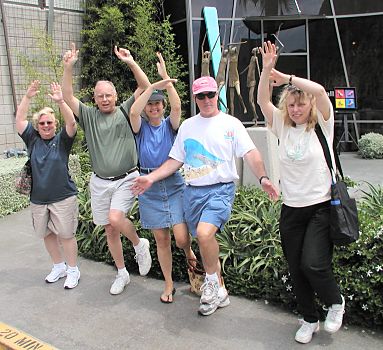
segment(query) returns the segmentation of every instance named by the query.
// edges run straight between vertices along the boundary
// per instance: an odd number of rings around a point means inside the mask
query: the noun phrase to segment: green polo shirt
[[[118,106],[114,112],[110,114],[101,113],[97,107],[90,107],[80,102],[78,120],[81,127],[84,131],[89,152],[93,171],[97,174],[103,177],[111,177],[121,175],[136,166],[138,161],[136,146],[134,136],[128,122]],[[131,105],[134,103],[134,95],[120,105],[129,114]]]

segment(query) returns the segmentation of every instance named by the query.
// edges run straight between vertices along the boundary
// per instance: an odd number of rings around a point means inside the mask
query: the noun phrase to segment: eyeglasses
[[[199,100],[204,100],[206,96],[207,97],[209,98],[207,99],[211,99],[215,97],[216,96],[216,92],[210,92],[206,93],[202,93],[196,94],[196,98]]]
[[[103,100],[105,99],[109,100],[113,98],[112,97],[115,95],[111,94],[98,94],[94,96],[96,97],[95,98],[99,100]]]
[[[41,121],[37,123],[41,126],[54,124],[53,123],[53,121]]]

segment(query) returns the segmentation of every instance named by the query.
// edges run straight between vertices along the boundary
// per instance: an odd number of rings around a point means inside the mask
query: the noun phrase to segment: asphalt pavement
[[[73,290],[63,289],[64,278],[53,284],[48,284],[43,280],[51,267],[51,262],[42,242],[33,235],[29,208],[20,212],[0,219],[0,273],[1,277],[0,298],[0,323],[10,326],[60,350],[153,349],[160,350],[185,349],[244,349],[318,349],[383,349],[383,332],[376,332],[352,326],[342,327],[340,331],[332,335],[325,332],[321,323],[321,330],[307,346],[294,342],[294,334],[298,327],[296,316],[292,313],[271,305],[264,300],[252,300],[231,296],[231,305],[216,312],[212,316],[204,317],[197,314],[199,298],[189,292],[189,286],[184,283],[175,283],[177,290],[172,304],[162,304],[159,299],[164,284],[161,280],[131,275],[131,282],[122,294],[114,297],[108,293],[116,272],[112,266],[79,257],[81,276],[80,284]],[[383,184],[383,160],[362,160],[355,155],[343,153],[341,159],[345,174],[358,181],[365,180],[375,184]],[[47,348],[24,338],[24,345],[16,349],[43,349]],[[7,348],[1,343],[7,335],[0,326],[0,349]]]

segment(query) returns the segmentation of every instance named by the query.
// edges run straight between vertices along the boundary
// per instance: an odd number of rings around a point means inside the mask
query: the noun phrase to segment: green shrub
[[[375,158],[379,159],[383,158],[383,135],[376,133],[371,132],[366,134],[361,137],[358,143],[359,151],[358,151],[360,155],[364,158]]]
[[[0,159],[0,217],[3,217],[27,207],[30,201],[28,196],[22,195],[16,192],[15,187],[15,180],[17,175],[27,160],[27,157],[13,157],[5,159]],[[81,170],[78,156],[70,155],[69,162],[70,173],[74,180],[80,179]]]
[[[16,176],[19,172],[27,160],[27,157],[11,157],[13,158],[0,159],[0,217],[3,217],[12,213],[20,210],[27,207],[29,204],[29,197],[20,194],[16,192],[15,187],[15,180]]]

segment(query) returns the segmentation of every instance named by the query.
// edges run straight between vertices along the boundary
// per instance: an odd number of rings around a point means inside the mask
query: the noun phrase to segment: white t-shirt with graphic
[[[243,157],[246,153],[255,148],[254,144],[242,123],[236,118],[222,112],[220,112],[217,116],[207,118],[203,117],[199,114],[184,121],[179,128],[178,135],[168,156],[184,164],[185,184],[196,186],[202,186],[220,183],[226,183],[231,182],[239,178],[236,168],[235,162],[235,158]]]
[[[282,195],[283,203],[292,207],[301,207],[308,206],[323,202],[330,199],[331,175],[325,159],[322,147],[314,129],[306,130],[307,124],[298,125],[295,127],[285,125],[281,110],[274,109],[271,131],[276,135],[279,140],[280,184]],[[334,116],[332,108],[329,120],[325,121],[322,114],[318,111],[318,122],[322,129],[330,150],[332,159],[334,160],[332,146],[334,134]],[[336,169],[334,163],[332,168]]]

